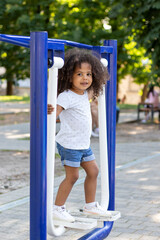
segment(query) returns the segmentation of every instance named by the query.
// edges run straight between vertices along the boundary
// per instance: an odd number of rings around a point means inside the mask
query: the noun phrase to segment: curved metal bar
[[[19,36],[11,35],[0,34],[0,41],[2,41],[16,45],[29,48],[30,46],[30,37],[23,37]]]
[[[107,224],[102,228],[97,228],[87,234],[77,240],[98,240],[105,239],[109,234],[112,229],[113,223],[114,222],[107,222]]]
[[[4,34],[0,34],[0,35],[14,39],[18,39],[25,42],[29,42],[30,40],[30,36],[26,36],[16,35]]]
[[[5,34],[0,34],[0,41],[2,41],[16,45],[29,48],[30,46],[30,37],[28,36],[11,35]],[[55,44],[57,43],[66,44],[64,45],[74,47],[87,49],[89,50],[93,50],[94,46],[80,43],[72,41],[61,39],[54,39],[48,38],[48,43],[53,43]],[[103,46],[99,46],[100,49],[101,47],[101,51],[102,53],[107,51],[108,53],[112,53],[113,49],[111,46],[108,46],[107,48]]]
[[[93,49],[93,46],[85,44],[79,43],[72,41],[67,40],[55,39],[50,39],[49,37],[48,42],[57,43],[55,42],[60,43],[62,43],[68,46],[76,47],[81,48],[83,48],[91,50]]]
[[[106,210],[108,209],[109,199],[109,180],[108,161],[108,148],[106,147],[107,145],[107,130],[106,111],[107,111],[106,106],[106,95],[105,86],[104,84],[103,90],[103,94],[101,94],[98,98],[98,110],[99,128],[99,144],[100,160],[101,178],[101,206]],[[106,59],[102,58],[101,57],[101,61],[106,68],[108,64],[108,62]]]
[[[30,46],[30,37],[23,36],[13,35],[0,34],[0,41],[2,41],[10,43],[21,46],[29,48]],[[81,48],[83,48],[91,50],[93,49],[93,46],[85,44],[78,43],[73,41],[57,39],[54,39],[48,38],[48,43],[62,43],[68,46],[76,47]]]
[[[52,104],[55,108],[54,112],[52,114],[48,115],[47,124],[47,228],[48,234],[52,235],[59,236],[63,234],[65,230],[65,228],[61,226],[57,227],[54,226],[53,217],[53,198],[54,180],[54,176],[55,156],[55,145],[56,125],[56,106],[57,90],[57,86],[58,80],[57,82],[58,73],[58,69],[62,68],[63,64],[64,64],[63,59],[56,57],[54,57],[54,65],[49,70],[48,91],[48,104]]]

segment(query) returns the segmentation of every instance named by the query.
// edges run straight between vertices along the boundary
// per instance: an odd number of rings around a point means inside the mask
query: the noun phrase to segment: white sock
[[[85,208],[87,209],[91,209],[91,208],[96,206],[96,202],[93,202],[89,203],[85,203]]]
[[[53,205],[53,209],[65,208],[65,205],[60,206],[56,205]]]

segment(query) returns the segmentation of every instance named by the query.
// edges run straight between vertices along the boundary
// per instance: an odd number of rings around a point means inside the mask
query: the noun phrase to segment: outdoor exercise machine
[[[107,83],[104,89],[104,94],[99,98],[100,140],[101,177],[101,206],[111,211],[111,216],[105,219],[99,219],[104,220],[104,224],[102,228],[95,228],[97,222],[94,218],[86,219],[86,226],[88,223],[88,228],[94,228],[92,231],[80,238],[81,239],[100,240],[106,238],[109,234],[112,228],[114,220],[120,217],[120,214],[114,210],[115,204],[115,143],[116,121],[116,86],[117,64],[117,40],[112,40],[104,41],[104,46],[92,46],[65,40],[53,39],[49,39],[47,32],[31,32],[30,37],[0,34],[0,41],[2,41],[20,46],[30,48],[30,67],[31,103],[30,107],[31,111],[30,140],[30,240],[46,240],[47,236],[47,228],[49,234],[58,236],[64,232],[66,227],[76,227],[67,225],[55,227],[52,217],[53,194],[54,182],[54,168],[53,159],[55,149],[54,145],[55,139],[55,112],[48,117],[48,125],[47,122],[47,94],[49,103],[56,106],[57,80],[58,69],[62,67],[65,51],[65,45],[75,47],[87,49],[98,53],[103,63],[108,66],[108,70],[110,75],[110,79]],[[78,218],[76,223],[78,228],[84,228],[83,223],[84,219]],[[49,67],[49,78],[47,81],[48,73]]]

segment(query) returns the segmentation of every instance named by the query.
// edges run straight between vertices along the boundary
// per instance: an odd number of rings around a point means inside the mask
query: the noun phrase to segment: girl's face
[[[78,66],[76,67],[74,72],[73,74],[72,81],[72,85],[71,90],[76,93],[80,95],[83,95],[85,90],[86,90],[91,86],[92,82],[92,74],[91,65],[88,63],[82,63],[80,67]]]

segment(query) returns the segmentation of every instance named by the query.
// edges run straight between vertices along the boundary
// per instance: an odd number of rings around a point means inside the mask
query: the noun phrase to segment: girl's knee
[[[99,169],[97,165],[96,164],[93,170],[93,175],[95,175],[95,177],[98,177],[99,171]]]
[[[79,168],[69,167],[71,166],[65,166],[66,174],[66,181],[68,181],[68,183],[73,185],[78,179],[79,177]]]
[[[94,179],[98,177],[99,171],[99,169],[97,165],[94,165],[90,170],[87,175],[88,175],[88,177],[94,178]]]
[[[74,183],[78,180],[79,176],[79,174],[78,173],[74,173],[71,175],[66,177],[69,182],[73,185],[74,185]]]

